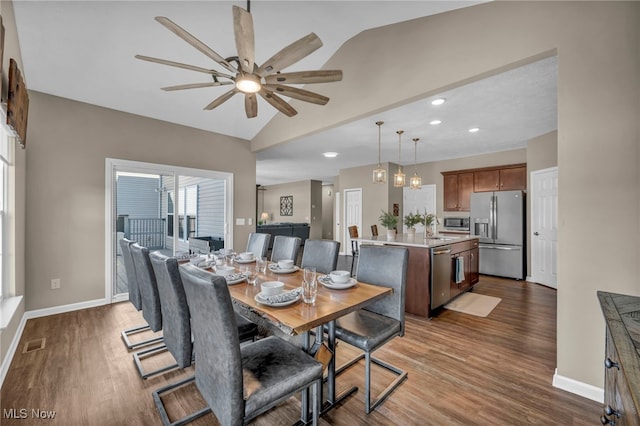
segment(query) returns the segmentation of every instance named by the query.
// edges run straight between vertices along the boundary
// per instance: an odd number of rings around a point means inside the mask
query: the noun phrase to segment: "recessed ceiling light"
[[[433,125],[438,125],[442,123],[442,121],[440,120],[433,120],[428,124]]]
[[[322,155],[327,158],[333,158],[338,156],[338,153],[336,152],[326,152],[322,154]]]
[[[432,105],[436,106],[441,105],[446,102],[446,99],[444,98],[439,98],[432,101],[431,102]]]
[[[476,127],[472,127],[474,128],[470,128],[468,131],[472,133],[478,132],[480,129]]]

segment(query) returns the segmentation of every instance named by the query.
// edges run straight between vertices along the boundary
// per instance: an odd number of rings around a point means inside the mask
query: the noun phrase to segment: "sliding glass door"
[[[106,296],[113,301],[127,300],[128,296],[128,286],[119,242],[123,237],[135,241],[152,251],[159,250],[169,255],[189,251],[189,239],[206,240],[213,250],[232,245],[232,227],[227,224],[232,216],[232,175],[227,173],[111,159],[107,159],[106,242]]]

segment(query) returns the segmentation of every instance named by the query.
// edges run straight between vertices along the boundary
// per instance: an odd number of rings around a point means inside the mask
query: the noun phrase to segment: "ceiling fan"
[[[275,54],[261,65],[255,64],[254,34],[253,21],[248,0],[246,10],[237,6],[233,6],[234,33],[237,52],[237,56],[224,58],[194,36],[166,17],[155,17],[158,22],[231,73],[225,74],[215,70],[137,54],[135,57],[142,60],[195,71],[211,75],[213,82],[196,83],[165,87],[161,90],[169,91],[228,85],[234,84],[234,88],[223,94],[204,107],[204,110],[213,110],[237,93],[243,93],[245,97],[245,110],[248,118],[257,117],[257,100],[256,93],[278,110],[289,117],[296,115],[297,111],[279,95],[315,104],[324,105],[329,101],[328,97],[306,90],[291,86],[287,84],[308,84],[340,81],[342,77],[342,70],[322,70],[281,73],[281,70],[296,63],[322,46],[321,40],[313,32],[285,47]]]

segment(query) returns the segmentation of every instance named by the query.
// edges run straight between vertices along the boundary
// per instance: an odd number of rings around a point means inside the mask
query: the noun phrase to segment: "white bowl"
[[[252,252],[242,252],[244,253],[240,253],[239,256],[241,260],[252,260],[254,257],[254,253]]]
[[[215,269],[216,274],[224,276],[226,276],[234,272],[235,268],[230,266],[220,265],[221,266],[216,266]]]
[[[285,270],[293,268],[294,264],[293,260],[279,260],[278,263],[278,267]]]
[[[284,286],[284,282],[274,281],[268,281],[261,283],[261,287],[262,295],[266,297],[279,294],[283,292]]]
[[[350,277],[350,272],[348,271],[341,270],[331,271],[330,276],[332,282],[337,283],[347,283]]]

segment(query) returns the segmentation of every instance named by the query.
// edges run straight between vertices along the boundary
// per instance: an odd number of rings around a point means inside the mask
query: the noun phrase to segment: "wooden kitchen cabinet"
[[[501,168],[491,169],[483,169],[474,171],[474,192],[500,191],[505,190],[526,190],[526,166],[519,165]]]
[[[457,295],[467,290],[479,281],[479,254],[478,241],[474,240],[452,247],[451,259],[452,265],[452,271],[450,289],[452,298]],[[462,258],[464,263],[464,279],[459,283],[456,282],[456,273],[457,259],[458,257]]]
[[[470,205],[470,195],[473,191],[474,183],[474,177],[473,173],[467,172],[462,173],[443,173],[444,183],[444,211],[469,211]]]
[[[637,319],[640,315],[640,297],[629,296],[599,291],[597,293],[606,323],[606,341],[604,365],[605,371],[604,405],[602,414],[599,420],[603,424],[614,424],[618,426],[640,425],[640,365],[640,356],[637,350],[640,346],[640,323]]]

